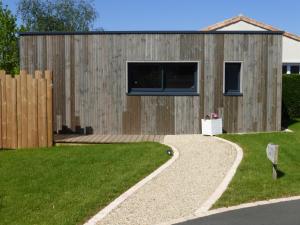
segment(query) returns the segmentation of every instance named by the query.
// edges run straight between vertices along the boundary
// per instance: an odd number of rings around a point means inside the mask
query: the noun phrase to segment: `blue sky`
[[[247,16],[274,26],[286,31],[300,35],[300,0],[220,0],[167,0],[113,0],[99,1],[95,0],[94,4],[98,12],[99,16],[95,24],[95,28],[102,27],[106,30],[197,30],[223,20],[237,15],[241,13]],[[3,0],[3,3],[8,5],[10,9],[14,12],[16,11],[16,4],[17,0]]]

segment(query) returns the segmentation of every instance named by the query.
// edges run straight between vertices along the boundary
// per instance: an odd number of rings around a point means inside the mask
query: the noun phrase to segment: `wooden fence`
[[[19,73],[21,74],[14,77],[10,75],[6,75],[4,71],[0,71],[0,148],[5,149],[30,148],[41,147],[48,147],[52,146],[53,142],[52,113],[52,72],[48,71],[36,71],[34,75],[27,74],[24,70]]]

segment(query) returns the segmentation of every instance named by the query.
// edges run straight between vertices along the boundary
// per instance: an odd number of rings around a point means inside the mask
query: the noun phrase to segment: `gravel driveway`
[[[136,192],[121,204],[103,219],[96,224],[99,225],[150,225],[157,224],[189,215],[197,210],[208,198],[222,181],[235,159],[236,153],[235,149],[230,145],[212,137],[205,137],[201,135],[169,135],[164,138],[164,143],[174,146],[179,152],[179,157],[172,165]]]

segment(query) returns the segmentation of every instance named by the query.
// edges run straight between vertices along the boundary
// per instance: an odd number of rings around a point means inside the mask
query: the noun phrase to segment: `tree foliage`
[[[19,32],[16,21],[17,20],[16,18],[7,7],[8,6],[3,6],[2,0],[0,0],[0,69],[4,70],[8,73],[14,74],[17,72],[19,65],[18,37],[17,34],[18,30]]]
[[[30,31],[37,31],[41,32],[52,31],[88,31],[91,29],[94,22],[97,17],[97,13],[93,6],[92,1],[88,0],[20,0],[18,3],[18,11],[25,26]]]

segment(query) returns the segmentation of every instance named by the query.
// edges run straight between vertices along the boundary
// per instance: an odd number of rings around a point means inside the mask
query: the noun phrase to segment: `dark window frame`
[[[226,96],[243,96],[243,66],[244,62],[242,61],[224,61],[223,66],[223,95]],[[240,69],[239,86],[239,91],[226,92],[226,81],[225,83],[226,76],[225,78],[226,64],[229,63],[240,63]]]
[[[282,74],[287,74],[287,68],[288,70],[287,66],[288,67],[286,64],[282,64]]]
[[[291,64],[290,67],[290,74],[300,74],[300,65],[296,64]],[[294,68],[297,68],[295,73]]]
[[[223,66],[223,95],[226,96],[243,96],[243,73],[244,61],[231,61],[227,60],[229,61],[224,61]],[[226,63],[239,63],[241,64],[240,73],[239,81],[240,81],[239,85],[240,89],[239,91],[226,92],[225,81],[226,77],[225,76]]]
[[[126,93],[127,95],[138,96],[197,96],[199,95],[200,65],[200,61],[195,61],[193,60],[189,61],[184,60],[180,61],[126,61]],[[129,66],[127,66],[131,63],[152,64],[173,64],[171,63],[180,64],[186,64],[190,63],[192,64],[196,64],[197,67],[196,72],[194,76],[194,89],[188,88],[165,88],[164,85],[165,80],[166,82],[166,78],[165,74],[162,74],[162,87],[160,88],[133,88],[129,87]],[[161,66],[164,67],[164,65]]]

